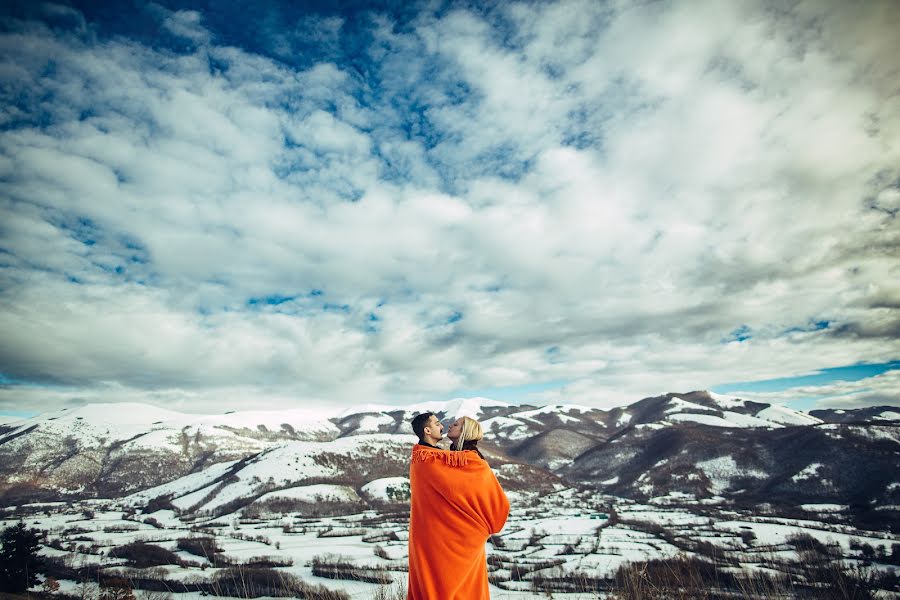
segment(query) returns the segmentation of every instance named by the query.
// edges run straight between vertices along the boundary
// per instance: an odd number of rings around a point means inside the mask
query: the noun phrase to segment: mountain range
[[[95,404],[0,424],[0,505],[93,498],[124,498],[137,508],[166,505],[184,514],[223,515],[239,509],[252,512],[287,503],[302,511],[354,509],[405,500],[409,450],[416,441],[408,424],[413,415],[426,410],[448,420],[465,414],[480,419],[485,431],[482,449],[506,490],[551,491],[565,485],[636,500],[677,504],[774,505],[784,508],[812,505],[846,505],[857,521],[895,530],[900,506],[900,408],[890,407],[805,412],[698,391],[649,398],[607,411],[579,405],[527,406],[473,398],[404,406],[365,405],[349,409],[304,409],[232,412],[219,415],[186,414],[141,404]]]

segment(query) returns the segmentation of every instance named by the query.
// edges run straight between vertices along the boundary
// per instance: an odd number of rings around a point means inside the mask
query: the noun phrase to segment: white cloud
[[[118,37],[98,39],[22,24],[0,38],[0,48],[17,50],[17,61],[0,64],[0,80],[22,101],[1,111],[0,174],[4,269],[0,273],[1,372],[12,380],[64,383],[69,391],[47,399],[149,393],[210,403],[230,387],[276,399],[323,398],[338,402],[408,400],[467,389],[566,381],[545,399],[608,406],[663,392],[711,387],[722,382],[794,375],[825,367],[896,359],[900,300],[896,272],[900,99],[887,82],[900,79],[891,2],[849,12],[839,4],[811,3],[777,13],[758,6],[556,3],[507,5],[487,15],[461,9],[436,17],[423,10],[407,28],[375,15],[363,71],[340,60],[344,20],[315,18],[272,33],[272,58],[217,41],[201,13],[156,10],[161,26],[196,46],[179,54]],[[319,59],[292,68],[285,58],[298,43],[321,44]],[[5,391],[0,406],[15,403],[15,388]],[[743,326],[751,339],[727,341]]]
[[[891,370],[881,374],[853,381],[838,381],[821,385],[796,386],[777,392],[754,392],[740,391],[729,393],[729,395],[760,402],[775,403],[782,403],[814,400],[815,408],[853,409],[870,406],[890,405],[897,406],[900,400],[900,370]]]

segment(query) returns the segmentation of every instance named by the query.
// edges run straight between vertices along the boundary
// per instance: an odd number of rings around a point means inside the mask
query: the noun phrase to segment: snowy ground
[[[625,563],[694,553],[700,541],[733,555],[750,568],[759,568],[759,556],[797,558],[788,538],[802,532],[826,544],[838,545],[845,559],[859,559],[853,546],[869,544],[890,554],[892,544],[900,543],[898,536],[882,532],[856,530],[846,524],[756,516],[708,506],[671,507],[663,498],[659,503],[637,504],[628,500],[568,489],[543,497],[527,493],[510,494],[513,506],[509,521],[496,542],[487,544],[487,553],[503,560],[490,572],[500,587],[492,586],[492,599],[534,598],[538,593],[530,589],[529,577],[511,582],[509,564],[546,566],[546,571],[558,576],[577,572],[608,579]],[[121,501],[91,501],[70,505],[56,503],[21,507],[18,514],[28,526],[47,531],[45,556],[62,557],[70,566],[101,565],[108,569],[127,569],[125,561],[107,556],[113,548],[140,540],[177,552],[180,559],[197,566],[167,566],[156,569],[172,582],[206,580],[217,571],[208,560],[178,549],[178,538],[213,535],[224,557],[236,565],[266,558],[284,566],[276,567],[310,582],[345,591],[354,599],[371,599],[379,589],[379,584],[314,577],[311,562],[329,554],[360,568],[389,574],[397,586],[403,586],[407,547],[407,524],[402,515],[381,515],[371,510],[357,514],[310,519],[287,513],[249,520],[237,513],[209,520],[182,518],[169,509],[147,514],[134,511],[134,497]],[[299,498],[345,493],[335,486],[298,491]],[[599,597],[597,593],[569,594],[554,592],[552,597],[576,599]],[[20,520],[8,511],[0,523],[3,528]],[[76,583],[63,581],[62,591],[73,591]],[[176,595],[186,600],[202,594],[191,592]],[[816,507],[832,512],[843,507]],[[889,565],[874,565],[881,569],[897,569]]]

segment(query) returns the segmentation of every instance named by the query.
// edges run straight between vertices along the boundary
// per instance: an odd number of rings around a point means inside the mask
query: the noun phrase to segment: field
[[[788,518],[764,507],[751,511],[662,497],[649,504],[562,487],[552,494],[510,492],[512,511],[505,529],[486,543],[493,598],[628,598],[628,590],[661,589],[659,567],[682,590],[690,583],[708,591],[706,597],[750,597],[764,588],[782,590],[786,597],[824,597],[814,579],[841,573],[866,594],[879,590],[880,597],[900,597],[897,581],[900,535],[856,529],[845,522],[840,505],[805,506],[804,518]],[[175,507],[145,513],[124,501],[95,500],[71,504],[32,504],[9,509],[3,514],[2,527],[21,521],[46,533],[42,552],[50,561],[49,575],[60,582],[59,592],[82,598],[100,595],[98,586],[128,585],[150,600],[163,593],[186,599],[211,594],[240,597],[285,595],[314,598],[404,598],[408,517],[404,504],[386,505],[383,510],[302,517],[295,511],[280,512],[277,504],[209,519],[179,514]],[[635,597],[654,597],[647,592]]]

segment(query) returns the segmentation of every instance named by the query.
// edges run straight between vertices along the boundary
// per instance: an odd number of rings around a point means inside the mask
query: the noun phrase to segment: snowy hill
[[[138,492],[127,497],[126,503],[140,508],[154,501],[162,501],[179,511],[214,515],[225,514],[254,503],[270,503],[276,500],[291,500],[310,503],[318,496],[323,500],[359,504],[358,492],[372,481],[407,473],[409,451],[416,437],[377,434],[348,437],[324,442],[290,441],[271,448],[243,460],[217,464],[199,473],[190,474],[168,483]]]
[[[53,497],[57,494],[115,496],[160,484],[219,462],[239,459],[272,447],[286,440],[327,440],[337,438],[340,432],[328,412],[297,409],[282,411],[260,411],[238,412],[221,415],[196,415],[177,412],[141,404],[122,403],[118,404],[88,405],[77,409],[63,410],[14,423],[0,435],[0,480],[3,484],[2,492],[13,497]]]
[[[888,406],[875,406],[861,409],[851,410],[829,409],[811,411],[810,415],[825,422],[830,423],[871,422],[900,421],[900,408]]]
[[[92,405],[10,422],[0,428],[0,501],[6,505],[38,500],[127,496],[130,506],[163,505],[181,513],[217,515],[239,510],[259,513],[287,506],[312,514],[318,504],[353,507],[385,501],[388,486],[395,501],[408,472],[408,451],[414,441],[408,420],[421,411],[433,411],[445,422],[464,414],[480,419],[487,435],[481,446],[507,490],[551,490],[561,482],[642,500],[668,497],[698,501],[814,503],[850,504],[850,496],[867,506],[888,507],[900,504],[900,483],[894,474],[900,471],[900,429],[892,418],[900,409],[887,408],[809,413],[702,392],[653,397],[607,411],[576,405],[525,406],[475,398],[423,403],[410,406],[363,405],[349,409],[297,409],[278,411],[245,411],[214,415],[189,414],[138,404]]]

